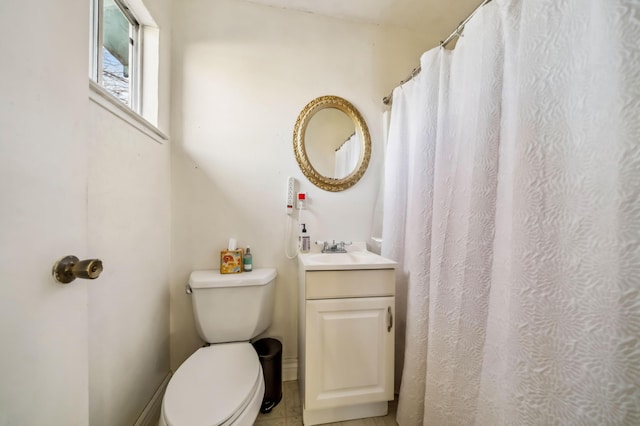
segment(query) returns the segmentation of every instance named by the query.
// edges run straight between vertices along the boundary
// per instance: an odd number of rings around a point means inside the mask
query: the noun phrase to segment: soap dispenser
[[[243,257],[243,271],[246,272],[251,272],[252,270],[252,253],[251,255],[250,247],[247,246],[245,253]]]
[[[310,251],[310,236],[307,234],[306,225],[301,223],[302,229],[300,237],[300,246],[299,248],[301,253],[306,253]]]

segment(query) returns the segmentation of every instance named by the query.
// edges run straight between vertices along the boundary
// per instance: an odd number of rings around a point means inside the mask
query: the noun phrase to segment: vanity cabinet
[[[313,300],[307,302],[306,315],[307,357],[305,407],[309,409],[316,409],[389,400],[393,399],[392,379],[393,343],[392,326],[389,325],[393,314],[394,297],[375,297],[369,298]]]
[[[309,425],[369,417],[387,415],[387,401],[393,399],[395,287],[395,269],[373,269],[369,270],[346,270],[300,271],[301,286],[299,368],[304,424]]]

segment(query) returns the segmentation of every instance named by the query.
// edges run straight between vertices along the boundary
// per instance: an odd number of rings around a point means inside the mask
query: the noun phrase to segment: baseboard
[[[160,418],[163,397],[167,386],[171,377],[171,372],[169,372],[141,414],[133,426],[157,426]]]
[[[282,381],[293,381],[298,379],[298,362],[297,358],[289,358],[287,359],[283,359],[282,364]]]

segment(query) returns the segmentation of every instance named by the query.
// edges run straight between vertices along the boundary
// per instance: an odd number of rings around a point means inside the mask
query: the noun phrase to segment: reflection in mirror
[[[304,107],[296,122],[294,130],[294,153],[301,170],[311,183],[322,189],[329,191],[342,191],[356,184],[365,173],[371,156],[371,143],[369,131],[359,111],[350,103],[344,99],[336,96],[322,96],[313,100]]]
[[[360,142],[357,133],[354,131],[349,138],[342,143],[335,151],[335,158],[334,177],[337,179],[341,179],[346,177],[355,171],[358,164],[360,153]]]
[[[359,160],[360,150],[354,122],[343,112],[336,108],[326,108],[317,112],[310,121],[305,133],[305,145],[310,162],[318,172],[322,175],[336,179],[343,179],[354,171]]]

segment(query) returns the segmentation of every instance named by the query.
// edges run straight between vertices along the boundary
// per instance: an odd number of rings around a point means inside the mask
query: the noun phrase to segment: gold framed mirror
[[[368,128],[361,114],[351,103],[344,99],[336,96],[321,96],[308,103],[301,112],[295,124],[293,141],[295,157],[303,174],[316,186],[324,190],[335,192],[342,191],[352,186],[359,181],[364,174],[368,166],[371,154],[371,141]]]

